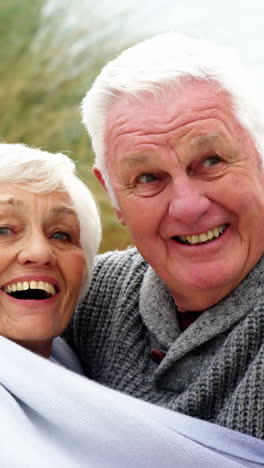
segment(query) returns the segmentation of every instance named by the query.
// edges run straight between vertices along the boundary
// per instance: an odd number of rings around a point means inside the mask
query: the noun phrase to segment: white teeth
[[[218,228],[214,228],[213,231],[214,236],[217,237],[219,236],[219,229]]]
[[[180,240],[186,243],[187,242],[190,244],[194,245],[198,243],[204,243],[208,241],[213,239],[214,237],[218,239],[219,235],[223,233],[227,226],[226,224],[223,224],[208,231],[208,232],[197,235],[178,236]]]
[[[199,239],[200,243],[202,242],[206,242],[208,239],[206,234],[204,233],[203,233],[199,235]]]
[[[191,238],[191,243],[195,244],[199,242],[199,239],[197,235],[192,235]]]
[[[186,236],[187,241],[192,244],[195,244],[199,242],[198,236],[194,235],[190,236]]]
[[[53,285],[47,282],[39,281],[35,281],[33,280],[29,282],[27,281],[10,284],[6,286],[3,288],[5,292],[9,293],[13,292],[26,290],[31,289],[38,289],[43,290],[52,295],[56,295],[56,291]]]

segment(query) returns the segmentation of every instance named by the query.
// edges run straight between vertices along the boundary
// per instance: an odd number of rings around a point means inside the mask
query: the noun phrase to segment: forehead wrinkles
[[[23,195],[15,195],[7,193],[0,194],[0,207],[6,207],[9,209],[14,209],[18,210],[25,209],[28,204],[33,202],[35,203],[41,202],[39,203],[45,202],[45,207],[48,207],[47,202],[49,199],[49,194],[42,194],[32,192],[28,192],[31,196],[29,200],[27,197],[23,198]],[[56,216],[61,214],[66,215],[77,216],[77,214],[70,199],[66,193],[67,197],[64,201],[54,198],[53,205],[48,211]],[[48,199],[46,196],[48,195]]]
[[[187,137],[192,137],[192,133],[203,131],[204,135],[193,135],[193,142],[201,148],[217,142],[224,138],[228,139],[232,136],[239,140],[236,123],[232,117],[224,113],[219,109],[208,108],[190,112],[184,112],[181,114],[165,115],[161,115],[156,119],[152,117],[140,119],[131,115],[131,120],[129,115],[123,115],[114,119],[113,124],[108,126],[108,144],[116,146],[121,142],[128,145],[132,142],[129,138],[133,139],[133,144],[149,144],[153,143],[164,144],[170,144],[175,139],[183,140]],[[206,130],[205,125],[208,125],[208,135],[205,134]],[[216,124],[218,129],[212,129]]]
[[[108,119],[108,124],[106,127],[107,134],[110,136],[111,140],[116,139],[129,137],[131,135],[137,137],[145,136],[145,137],[154,135],[161,132],[162,133],[160,125],[166,125],[166,121],[160,121],[160,119],[155,118],[151,112],[147,115],[140,115],[140,112],[132,112],[132,109],[129,109],[127,113],[124,109],[121,114],[114,114],[112,119],[110,115]]]
[[[242,136],[245,133],[240,125],[236,122],[234,118],[218,109],[215,109],[212,115],[204,113],[197,118],[192,118],[192,121],[186,122],[176,128],[175,129],[170,138],[172,147],[176,142],[180,145],[188,142],[188,146],[196,147],[198,149],[206,149],[206,147],[222,144],[225,142],[233,143],[239,143]]]
[[[184,106],[181,97],[174,91],[167,100],[165,96],[163,100],[151,99],[138,100],[134,99],[122,99],[115,103],[108,116],[106,131],[106,147],[111,155],[119,153],[141,153],[150,150],[152,145],[162,147],[169,147],[173,150],[180,149],[181,145],[185,143],[186,136],[189,149],[193,138],[192,148],[205,149],[210,146],[220,145],[226,139],[230,143],[239,143],[241,136],[241,127],[234,117],[230,100],[225,93],[209,93],[210,100],[200,95],[194,97],[187,106]],[[187,91],[186,98],[191,97]]]
[[[232,102],[227,92],[222,89],[219,89],[219,85],[215,83],[210,83],[198,80],[186,80],[181,85],[177,84],[172,88],[164,88],[161,93],[155,94],[145,91],[141,91],[138,96],[133,96],[126,94],[120,94],[117,100],[113,101],[112,105],[108,113],[108,122],[113,122],[117,121],[120,126],[132,120],[135,126],[149,123],[152,127],[161,123],[165,125],[173,122],[179,117],[189,113],[190,122],[192,113],[197,111],[204,112],[216,109],[226,111],[231,111],[232,107]]]
[[[106,124],[106,138],[108,144],[116,143],[120,140],[124,141],[129,137],[137,138],[143,137],[148,142],[152,142],[147,138],[158,137],[170,133],[177,125],[177,121],[182,115],[175,113],[175,109],[172,113],[166,107],[166,99],[162,101],[152,98],[151,100],[146,98],[141,100],[137,100],[134,98],[124,99],[128,96],[123,96],[123,99],[117,102],[109,112]]]

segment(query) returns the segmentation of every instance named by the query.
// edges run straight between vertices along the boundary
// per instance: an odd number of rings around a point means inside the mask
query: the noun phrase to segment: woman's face
[[[44,356],[49,356],[53,338],[61,334],[69,322],[77,302],[81,285],[85,272],[85,256],[80,244],[80,227],[78,218],[68,194],[61,192],[52,192],[48,194],[34,194],[17,185],[9,183],[0,185],[0,334]]]

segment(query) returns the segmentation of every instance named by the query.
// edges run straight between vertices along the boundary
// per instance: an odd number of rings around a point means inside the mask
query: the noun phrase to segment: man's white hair
[[[257,91],[256,85],[233,50],[219,45],[213,44],[203,40],[180,35],[174,32],[169,32],[158,35],[135,45],[122,52],[119,57],[111,61],[104,67],[85,97],[82,103],[82,113],[83,121],[92,140],[92,144],[95,154],[95,164],[102,174],[112,202],[117,208],[117,202],[111,186],[106,161],[105,130],[108,112],[116,100],[120,99],[120,95],[130,95],[136,98],[142,98],[142,92],[148,92],[156,96],[168,88],[176,87],[185,78],[190,78],[208,81],[216,84],[217,89],[223,89],[229,94],[234,116],[250,135],[262,160],[264,153],[264,113],[260,90]]]
[[[67,193],[73,203],[73,207],[77,214],[80,224],[80,243],[85,255],[86,265],[86,271],[81,288],[80,295],[80,299],[84,296],[89,287],[94,259],[101,239],[101,227],[100,220],[96,204],[89,190],[76,174],[75,163],[65,155],[60,153],[55,154],[44,151],[21,144],[12,144],[0,143],[0,183],[12,183],[17,184],[26,190],[33,193],[42,194],[58,191]]]

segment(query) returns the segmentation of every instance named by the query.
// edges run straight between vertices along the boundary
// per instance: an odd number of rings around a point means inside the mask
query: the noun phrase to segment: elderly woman
[[[100,223],[96,207],[89,191],[74,173],[74,164],[65,155],[49,153],[19,145],[0,144],[0,241],[1,263],[0,316],[0,464],[1,468],[44,468],[48,467],[81,468],[122,467],[153,468],[182,466],[209,467],[214,466],[220,468],[246,466],[245,459],[255,460],[253,466],[259,466],[260,453],[255,452],[259,442],[245,436],[238,437],[231,431],[147,404],[105,388],[81,376],[82,371],[77,359],[69,347],[58,337],[66,327],[77,303],[88,289],[94,257],[100,239]]]
[[[264,301],[263,296],[264,254],[264,116],[261,95],[234,54],[228,50],[199,40],[168,33],[157,36],[134,46],[106,65],[83,101],[83,119],[91,136],[96,156],[94,173],[110,195],[117,217],[128,227],[137,248],[121,252],[111,252],[98,258],[90,291],[70,327],[67,335],[82,361],[86,375],[108,386],[170,409],[244,433],[264,440]]]
[[[100,221],[95,203],[88,189],[74,173],[74,163],[68,158],[61,154],[54,155],[20,145],[0,144],[0,247],[1,251],[0,334],[44,357],[51,357],[53,339],[61,334],[67,326],[78,301],[88,289],[94,259],[101,237]]]

